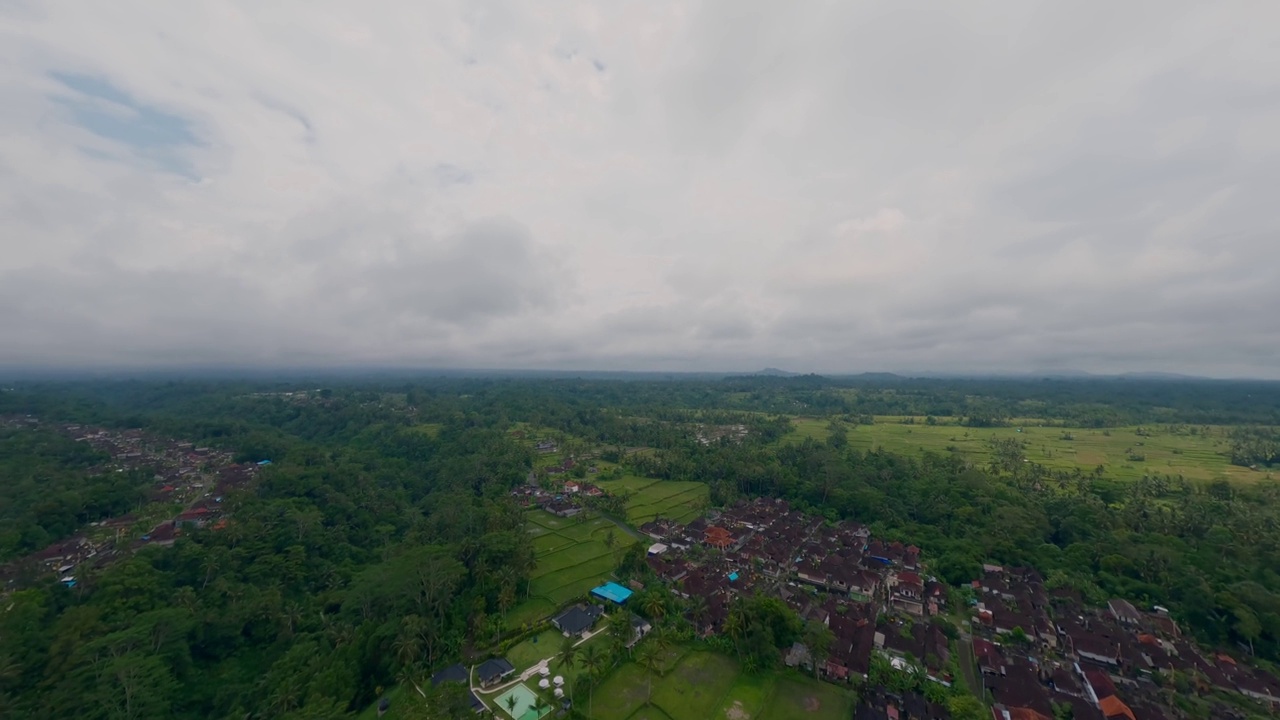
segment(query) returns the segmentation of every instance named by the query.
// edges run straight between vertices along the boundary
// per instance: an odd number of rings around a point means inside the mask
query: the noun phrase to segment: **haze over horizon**
[[[977,3],[955,5],[624,2],[606,8],[572,3],[263,3],[229,2],[58,4],[5,0],[0,14],[0,367],[437,367],[629,370],[1006,373],[1066,369],[1105,374],[1135,371],[1280,379],[1280,241],[1274,209],[1280,170],[1280,5]]]

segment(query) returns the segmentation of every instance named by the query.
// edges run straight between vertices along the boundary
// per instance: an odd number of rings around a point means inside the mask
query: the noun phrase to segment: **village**
[[[0,567],[0,579],[7,590],[32,579],[55,574],[66,587],[77,587],[77,573],[103,567],[124,554],[149,546],[170,546],[185,529],[204,527],[223,529],[227,523],[222,503],[230,491],[247,486],[260,469],[271,462],[235,463],[232,452],[197,446],[190,442],[161,438],[137,429],[111,429],[73,424],[58,424],[54,429],[110,457],[107,462],[93,473],[144,471],[152,473],[152,484],[147,493],[147,501],[134,512],[90,523],[82,530],[43,549]],[[41,423],[34,417],[9,417],[0,421],[11,427],[35,426]]]
[[[1163,608],[1139,609],[1126,600],[1113,599],[1105,607],[1089,607],[1071,587],[1046,588],[1044,579],[1034,569],[985,565],[969,586],[955,590],[930,575],[918,547],[873,538],[868,527],[850,521],[835,523],[794,510],[784,500],[759,498],[730,505],[684,524],[659,517],[638,526],[648,543],[646,561],[653,574],[685,601],[687,617],[702,637],[723,634],[733,601],[759,593],[783,599],[803,620],[819,622],[831,631],[831,645],[817,653],[798,642],[785,653],[785,664],[812,672],[833,683],[864,683],[878,661],[946,687],[959,681],[992,704],[994,720],[1119,720],[1170,720],[1185,716],[1171,710],[1180,694],[1195,694],[1213,706],[1215,718],[1245,718],[1251,705],[1280,710],[1280,680],[1232,655],[1204,652]],[[893,692],[864,688],[855,718],[867,720],[950,717],[946,708],[915,692]],[[590,483],[570,479],[553,491],[530,485],[514,492],[528,507],[539,506],[561,517],[574,517],[604,492]],[[595,619],[576,605],[564,612],[573,614],[575,632],[589,632]]]

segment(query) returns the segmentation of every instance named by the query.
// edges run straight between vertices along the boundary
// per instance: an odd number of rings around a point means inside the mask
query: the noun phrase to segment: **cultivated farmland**
[[[582,595],[605,580],[616,566],[618,554],[637,540],[608,520],[601,518],[582,519],[584,517],[560,518],[540,509],[528,513],[537,563],[530,580],[530,598],[512,611],[508,621],[514,624],[531,621],[548,614],[564,603]],[[613,547],[609,547],[606,539],[612,533],[614,538]]]
[[[1157,425],[1100,429],[1051,426],[1035,418],[1016,419],[1010,427],[978,428],[960,426],[951,418],[940,419],[937,425],[928,425],[922,417],[912,418],[912,424],[905,424],[902,417],[876,417],[874,425],[847,425],[850,446],[861,450],[882,449],[893,453],[909,454],[929,451],[941,453],[956,452],[979,464],[986,464],[992,457],[991,439],[1008,438],[1023,441],[1025,459],[1051,468],[1080,469],[1089,473],[1101,464],[1109,478],[1136,479],[1148,474],[1180,475],[1195,482],[1225,479],[1235,482],[1250,482],[1265,478],[1267,473],[1229,464],[1227,455],[1230,449],[1226,426],[1195,427]],[[794,429],[783,441],[799,442],[808,437],[821,441],[828,437],[828,420],[819,418],[793,418]]]
[[[685,654],[674,668],[652,679],[652,705],[645,706],[650,678],[636,663],[627,663],[616,669],[596,691],[592,717],[598,720],[622,720],[643,717],[670,718],[674,720],[720,720],[789,719],[820,720],[846,718],[851,715],[854,697],[851,691],[792,673],[744,674],[732,657],[710,652],[695,651]]]
[[[704,483],[688,481],[669,481],[633,476],[627,476],[617,480],[598,482],[601,488],[612,494],[630,494],[627,503],[627,522],[634,526],[647,522],[658,516],[686,522],[698,517],[708,498],[709,490]]]

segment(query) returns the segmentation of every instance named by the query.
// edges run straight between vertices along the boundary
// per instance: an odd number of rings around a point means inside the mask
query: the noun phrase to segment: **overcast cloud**
[[[0,0],[0,365],[400,365],[502,368],[860,371],[1156,370],[1280,378],[1280,2],[1122,2],[603,2],[176,2]]]

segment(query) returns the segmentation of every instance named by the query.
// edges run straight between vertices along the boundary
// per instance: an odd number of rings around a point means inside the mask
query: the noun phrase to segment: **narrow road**
[[[517,677],[512,679],[501,685],[486,689],[478,688],[471,682],[471,690],[478,694],[488,695],[500,692],[510,688],[516,684],[523,682],[540,673],[541,669],[545,667],[549,668],[551,662],[556,659],[558,653],[541,660],[523,672]],[[580,646],[601,633],[606,632],[608,628],[606,620],[609,616],[602,616],[600,626],[596,629],[583,635],[574,645],[576,647]]]

